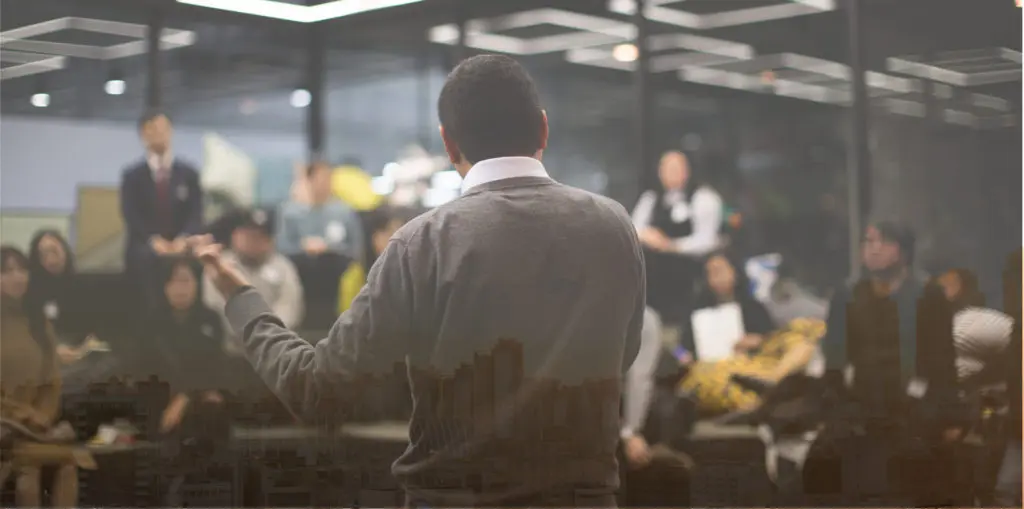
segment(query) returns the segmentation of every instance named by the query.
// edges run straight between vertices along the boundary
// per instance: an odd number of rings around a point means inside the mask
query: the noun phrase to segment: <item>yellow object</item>
[[[354,209],[360,211],[366,211],[375,209],[381,205],[383,197],[374,192],[371,177],[359,168],[351,166],[340,166],[333,171],[331,184],[334,195]]]
[[[786,355],[799,344],[816,343],[825,333],[825,323],[819,320],[805,319],[796,319],[784,327],[770,334],[758,352],[751,356],[737,355],[716,362],[698,362],[693,365],[685,378],[681,381],[680,388],[694,395],[700,411],[705,414],[720,414],[752,407],[760,401],[758,395],[739,386],[731,381],[732,374],[739,374],[771,380],[775,369]]]
[[[348,267],[340,280],[338,304],[339,302],[339,314],[347,310],[358,293],[366,283],[366,274],[365,270],[361,264],[357,262],[352,262]]]

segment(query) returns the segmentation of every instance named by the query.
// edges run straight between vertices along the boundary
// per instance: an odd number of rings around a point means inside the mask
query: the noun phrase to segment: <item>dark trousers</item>
[[[688,316],[691,309],[697,283],[702,273],[701,265],[694,260],[679,255],[654,251],[645,248],[644,253],[646,265],[647,305],[658,312],[664,325],[680,325]]]
[[[521,508],[538,507],[577,507],[600,508],[614,508],[618,507],[617,499],[615,493],[600,493],[581,497],[575,490],[568,490],[562,491],[556,490],[541,494],[529,495],[499,500],[491,503],[473,504],[469,507]],[[452,504],[437,503],[411,498],[407,493],[405,505],[406,509],[413,509],[441,507],[452,507]]]
[[[339,286],[341,278],[351,261],[347,256],[336,253],[325,253],[315,256],[303,254],[289,256],[295,266],[303,286],[306,311],[305,328],[330,328],[338,314],[338,302]]]
[[[843,438],[839,445],[841,462],[842,504],[849,506],[871,505],[898,505],[920,507],[962,507],[970,505],[970,482],[964,478],[964,470],[959,466],[965,463],[960,457],[958,444],[926,443],[922,441],[889,436],[868,435]]]

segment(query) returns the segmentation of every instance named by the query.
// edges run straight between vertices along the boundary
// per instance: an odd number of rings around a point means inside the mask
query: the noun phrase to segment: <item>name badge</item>
[[[690,207],[685,203],[677,203],[672,207],[670,216],[673,222],[678,223],[684,222],[690,218]]]
[[[184,201],[188,199],[189,195],[189,191],[187,185],[180,185],[177,189],[177,196],[180,201]]]
[[[260,273],[262,278],[266,281],[270,283],[275,284],[280,281],[281,277],[278,271],[274,268],[269,266],[265,266]]]
[[[60,311],[59,312],[59,307],[55,301],[50,301],[45,303],[43,309],[45,317],[49,320],[54,320],[58,319]]]
[[[213,328],[210,324],[205,324],[200,327],[200,331],[204,336],[211,337],[213,336]]]
[[[345,227],[339,222],[335,221],[328,224],[326,228],[325,235],[326,239],[330,242],[335,243],[344,241],[347,233]]]
[[[907,388],[907,394],[911,397],[917,399],[923,398],[927,391],[928,387],[928,381],[916,377],[910,381]]]

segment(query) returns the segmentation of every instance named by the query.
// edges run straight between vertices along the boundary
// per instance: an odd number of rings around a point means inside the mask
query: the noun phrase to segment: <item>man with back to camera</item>
[[[292,260],[301,278],[308,310],[314,322],[330,322],[334,317],[339,281],[350,263],[362,261],[363,254],[363,231],[358,215],[340,200],[334,197],[331,182],[332,169],[326,162],[315,162],[308,167],[306,175],[309,193],[309,203],[289,202],[282,207],[277,236],[278,249]]]
[[[217,289],[228,298],[226,313],[234,328],[243,332],[245,353],[265,382],[297,413],[310,420],[349,403],[359,381],[393,371],[396,363],[406,364],[415,404],[410,426],[410,444],[392,470],[406,494],[407,507],[554,506],[615,507],[619,475],[616,457],[621,377],[636,356],[645,306],[644,264],[638,237],[624,208],[610,199],[558,184],[549,177],[541,159],[547,142],[548,124],[533,82],[525,70],[509,56],[482,55],[465,60],[449,75],[438,102],[441,132],[449,158],[463,178],[462,197],[414,219],[397,232],[370,271],[366,285],[326,338],[314,346],[285,328],[266,303],[208,240],[196,246]]]
[[[171,149],[173,128],[168,116],[159,112],[149,112],[139,120],[139,131],[146,150],[146,158],[131,165],[123,172],[120,191],[121,209],[127,232],[125,267],[127,273],[145,278],[157,257],[179,255],[187,251],[186,237],[200,234],[203,224],[203,205],[199,174],[192,165],[175,157]]]

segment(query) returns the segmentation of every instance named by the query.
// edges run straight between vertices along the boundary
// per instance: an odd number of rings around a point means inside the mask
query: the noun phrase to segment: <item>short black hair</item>
[[[456,143],[463,157],[471,163],[498,157],[521,156],[533,156],[542,146],[544,115],[534,82],[525,69],[511,57],[497,55],[480,55],[465,60],[449,74],[438,99],[438,116],[447,136]]]
[[[894,220],[877,220],[868,224],[867,228],[874,228],[878,231],[882,238],[899,246],[902,260],[905,265],[909,267],[914,265],[916,253],[916,236],[911,228]]]
[[[167,118],[170,122],[170,117],[164,112],[160,110],[149,110],[140,117],[137,127],[140,132],[146,125],[160,117]]]

